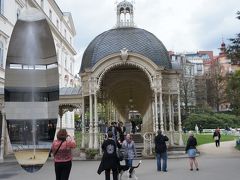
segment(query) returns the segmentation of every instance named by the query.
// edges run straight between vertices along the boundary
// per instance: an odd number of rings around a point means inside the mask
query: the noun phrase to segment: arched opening
[[[153,118],[145,115],[147,114],[149,115],[153,113],[148,113],[151,109],[152,95],[152,91],[150,87],[150,82],[147,76],[144,71],[137,67],[133,65],[129,64],[124,64],[114,67],[105,73],[101,81],[99,95],[98,95],[101,106],[101,110],[99,114],[99,118],[104,121],[109,123],[112,122],[116,122],[120,121],[126,123],[132,121],[134,121],[137,128],[140,131],[142,124],[151,124]]]

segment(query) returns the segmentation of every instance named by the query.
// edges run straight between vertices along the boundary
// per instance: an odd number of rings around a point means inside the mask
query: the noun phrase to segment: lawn
[[[199,134],[194,136],[197,138],[198,146],[204,144],[210,143],[214,143],[213,136],[212,134]],[[232,135],[221,135],[221,142],[228,141],[232,141],[236,139],[236,137]],[[185,135],[183,137],[184,139],[186,145],[186,142],[188,137],[189,136]]]

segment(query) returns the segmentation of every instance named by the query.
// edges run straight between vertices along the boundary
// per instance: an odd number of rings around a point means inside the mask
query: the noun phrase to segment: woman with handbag
[[[213,138],[215,142],[217,148],[218,147],[220,146],[220,139],[221,137],[220,130],[218,127],[213,134]]]
[[[124,149],[125,160],[126,164],[129,168],[132,167],[134,157],[136,157],[136,150],[134,141],[132,139],[130,134],[128,134],[127,133],[126,138],[123,142],[122,144],[122,148]],[[130,175],[131,177],[131,174]]]
[[[60,129],[57,134],[57,140],[54,140],[51,150],[53,154],[54,157],[55,167],[56,180],[68,180],[69,178],[70,173],[72,165],[72,158],[71,149],[75,148],[76,146],[75,140],[68,135],[66,129]]]
[[[118,169],[120,166],[120,161],[117,155],[117,148],[121,148],[121,146],[119,142],[115,142],[114,138],[113,140],[113,135],[112,131],[109,131],[108,134],[108,139],[103,142],[102,146],[103,154],[101,162],[98,169],[97,173],[100,174],[104,171],[105,171],[105,180],[110,180],[110,171],[112,171],[113,176],[113,180],[118,180]]]
[[[187,142],[186,149],[185,149],[187,154],[188,154],[190,166],[190,170],[193,171],[193,164],[194,164],[197,171],[199,170],[198,165],[198,163],[196,159],[196,155],[197,151],[196,147],[197,145],[197,141],[192,131],[189,132],[189,137]]]

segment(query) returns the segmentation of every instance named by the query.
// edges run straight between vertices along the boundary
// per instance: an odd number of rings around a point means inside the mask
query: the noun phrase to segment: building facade
[[[171,60],[172,65],[174,69],[178,69],[181,71],[180,82],[181,99],[182,115],[186,115],[191,112],[191,109],[196,107],[195,85],[194,64],[187,60],[185,54],[179,53],[169,52],[169,53]]]

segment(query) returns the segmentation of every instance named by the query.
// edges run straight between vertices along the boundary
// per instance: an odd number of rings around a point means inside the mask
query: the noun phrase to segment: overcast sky
[[[240,32],[240,21],[236,19],[236,12],[240,10],[240,0],[135,0],[134,20],[137,27],[142,28],[155,34],[164,44],[168,50],[172,50],[176,52],[180,52],[185,51],[189,52],[201,50],[213,50],[216,55],[223,38],[226,44],[228,43],[228,39]],[[63,12],[71,12],[73,17],[74,22],[77,33],[74,42],[75,47],[78,53],[77,62],[75,72],[78,73],[82,55],[88,44],[99,34],[114,27],[116,23],[116,0],[56,0],[56,1]],[[118,0],[119,3],[122,0]]]

